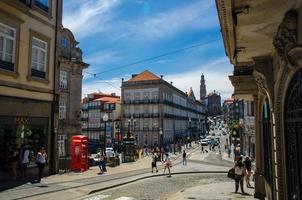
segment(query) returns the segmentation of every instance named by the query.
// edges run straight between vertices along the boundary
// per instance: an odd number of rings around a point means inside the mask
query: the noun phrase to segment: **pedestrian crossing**
[[[84,200],[107,200],[111,199],[111,197],[110,199],[111,195],[100,195],[102,194],[99,195],[91,196],[87,198],[83,199]],[[131,197],[120,197],[118,198],[113,199],[115,200],[135,200],[135,198]]]

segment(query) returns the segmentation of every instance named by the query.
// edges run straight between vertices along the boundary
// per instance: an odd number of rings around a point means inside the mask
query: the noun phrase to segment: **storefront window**
[[[0,159],[0,170],[3,171],[9,169],[9,162],[8,160],[11,153],[16,149],[20,152],[21,156],[21,149],[25,146],[23,145],[28,145],[30,152],[30,156],[29,158],[30,162],[29,166],[36,166],[35,161],[37,153],[40,147],[45,147],[47,150],[48,132],[48,118],[37,118],[15,117],[0,117],[0,152],[1,150]]]

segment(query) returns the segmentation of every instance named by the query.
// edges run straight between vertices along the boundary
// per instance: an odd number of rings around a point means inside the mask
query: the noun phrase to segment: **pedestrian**
[[[251,187],[250,182],[250,177],[252,173],[251,172],[252,165],[251,160],[248,156],[245,158],[244,164],[246,169],[246,174],[245,178],[246,184],[248,188]]]
[[[158,171],[157,166],[156,161],[157,163],[157,154],[153,152],[152,153],[152,159],[151,157],[152,161],[151,163],[152,171],[153,174],[153,168],[157,169],[156,170],[156,174]]]
[[[99,164],[100,174],[104,174],[103,173],[105,170],[105,157],[103,152],[101,150]]]
[[[204,147],[202,145],[201,148],[202,153],[204,153]]]
[[[26,171],[29,163],[29,156],[30,152],[28,146],[29,145],[25,145],[22,150],[21,163],[20,161],[21,167],[22,179],[24,179],[26,175]]]
[[[232,157],[231,156],[231,147],[229,145],[227,152],[228,150],[228,158]]]
[[[243,186],[244,177],[244,173],[245,169],[244,165],[242,161],[242,157],[240,157],[235,163],[234,170],[235,168],[235,193],[237,193],[239,188],[239,183],[240,185],[240,186],[242,194],[245,194]]]
[[[19,152],[16,147],[13,147],[13,148],[9,157],[9,161],[11,166],[12,174],[12,180],[16,180],[17,176],[17,166],[19,159]]]
[[[169,173],[168,177],[171,177],[171,172],[170,168],[172,167],[172,164],[170,159],[168,153],[165,154],[164,163],[164,171],[163,173],[164,175],[167,168]]]
[[[183,153],[182,158],[183,156],[183,165],[187,165],[187,155],[184,149]]]
[[[47,155],[44,147],[41,147],[40,150],[37,155],[36,159],[36,163],[38,167],[39,171],[38,178],[38,182],[40,182],[42,177],[43,170],[47,161]]]

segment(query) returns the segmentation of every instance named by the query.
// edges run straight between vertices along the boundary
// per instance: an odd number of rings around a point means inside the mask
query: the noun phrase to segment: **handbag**
[[[234,179],[235,181],[235,170],[236,169],[232,168],[228,171],[228,175],[227,173],[228,178]]]

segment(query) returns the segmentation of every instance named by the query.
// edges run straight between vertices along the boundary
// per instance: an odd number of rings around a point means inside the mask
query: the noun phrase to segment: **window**
[[[67,37],[63,36],[62,36],[61,40],[61,44],[62,48],[68,48],[69,46],[69,41]]]
[[[38,7],[46,12],[50,11],[49,10],[49,0],[34,0],[34,4]]]
[[[59,84],[60,89],[67,89],[68,85],[68,75],[67,71],[61,70],[60,71],[60,86]]]
[[[46,77],[46,72],[47,54],[47,43],[34,37],[32,39],[32,46],[31,65],[31,75],[37,77],[45,79]]]
[[[16,30],[13,28],[8,26],[1,23],[0,24],[0,68],[11,71],[14,71],[15,56],[15,52],[16,34]]]
[[[59,119],[66,119],[66,100],[62,99],[60,99],[59,104]]]

